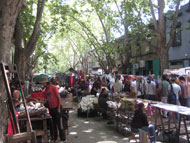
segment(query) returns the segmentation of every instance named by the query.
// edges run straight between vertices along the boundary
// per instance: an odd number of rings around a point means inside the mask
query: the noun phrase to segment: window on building
[[[178,65],[182,65],[184,63],[181,61],[175,61],[171,62],[171,65],[175,66]]]
[[[181,44],[181,22],[178,22],[176,29],[174,35],[175,33],[174,38],[173,46],[180,46]]]
[[[190,11],[190,3],[189,1],[188,8],[187,7],[186,11],[188,14]]]
[[[184,13],[180,12],[178,13],[178,17],[182,16],[183,14]]]

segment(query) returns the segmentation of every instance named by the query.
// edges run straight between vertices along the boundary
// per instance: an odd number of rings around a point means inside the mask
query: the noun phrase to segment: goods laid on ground
[[[79,116],[83,115],[87,116],[86,115],[88,111],[88,114],[94,116],[92,115],[96,114],[93,103],[97,103],[97,99],[98,100],[94,95],[89,95],[87,96],[82,98],[81,102],[78,104],[78,114]]]
[[[87,96],[82,98],[81,102],[79,103],[78,108],[81,108],[83,112],[84,111],[85,111],[89,109],[93,108],[93,104],[94,102],[97,98],[93,95],[89,95]]]

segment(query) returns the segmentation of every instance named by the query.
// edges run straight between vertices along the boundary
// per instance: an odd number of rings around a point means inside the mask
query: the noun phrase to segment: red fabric
[[[9,116],[8,129],[8,133],[6,134],[11,135],[15,134],[13,133],[13,129],[11,123],[10,117]],[[15,110],[16,119],[18,120],[18,114]],[[13,121],[14,130],[16,131],[15,126]],[[11,114],[11,116],[12,116],[12,115]]]
[[[49,85],[45,90],[44,93],[46,99],[47,97],[48,105],[49,103],[49,108],[54,108],[58,107],[58,99],[56,95],[59,94],[58,88],[57,87],[53,85]]]
[[[127,76],[122,76],[124,77],[124,82],[125,80],[126,82]]]
[[[45,96],[43,92],[32,92],[31,97],[32,99],[37,98],[44,98]]]
[[[82,72],[81,75],[81,79],[84,79],[84,72]]]
[[[136,80],[136,77],[134,76],[132,76],[131,79]]]
[[[73,87],[74,79],[73,75],[72,77],[71,75],[70,80],[71,87]]]
[[[129,75],[128,77],[129,81],[131,78]]]

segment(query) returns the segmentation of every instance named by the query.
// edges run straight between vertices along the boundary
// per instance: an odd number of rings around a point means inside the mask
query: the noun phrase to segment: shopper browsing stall
[[[57,139],[57,126],[59,130],[59,133],[61,141],[65,141],[66,139],[65,132],[63,127],[63,123],[61,122],[61,118],[60,114],[62,110],[61,100],[60,95],[58,89],[55,85],[50,84],[50,81],[49,83],[48,78],[44,77],[41,81],[42,84],[45,88],[43,92],[44,92],[45,97],[47,100],[49,110],[51,117],[52,115],[53,125],[53,133],[51,130],[51,133],[52,139],[56,141]],[[54,132],[54,137],[53,135]]]

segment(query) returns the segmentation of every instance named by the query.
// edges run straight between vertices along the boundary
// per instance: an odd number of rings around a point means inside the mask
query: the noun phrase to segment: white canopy
[[[190,75],[190,67],[185,67],[187,68],[173,69],[165,69],[163,74],[172,75],[180,75],[178,76]]]

